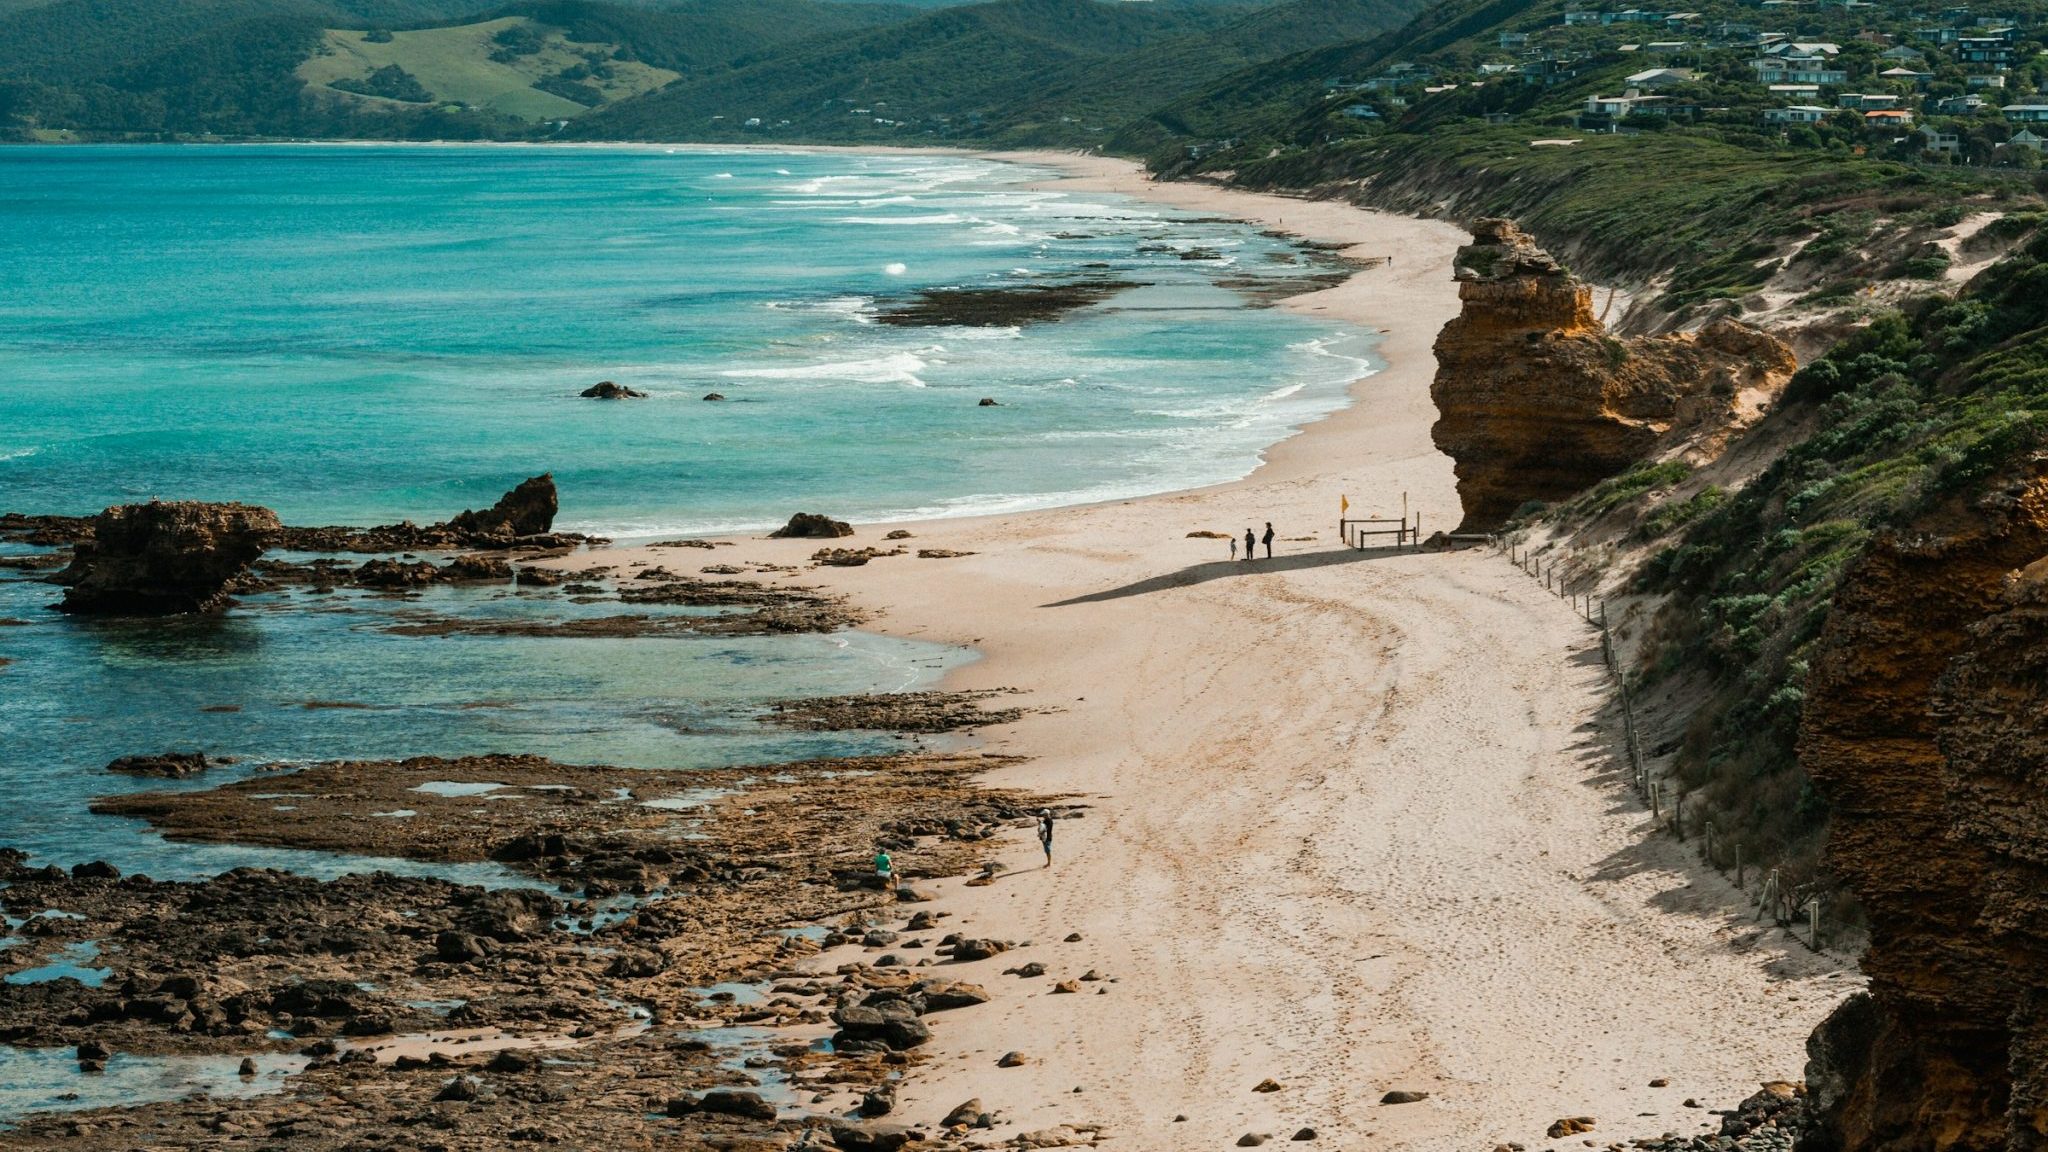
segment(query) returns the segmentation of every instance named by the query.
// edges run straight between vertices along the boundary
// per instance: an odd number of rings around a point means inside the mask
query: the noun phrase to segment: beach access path
[[[1563,603],[1485,549],[1444,554],[1348,551],[1335,534],[1340,494],[1357,514],[1397,514],[1404,491],[1428,532],[1459,520],[1450,462],[1430,444],[1432,340],[1458,307],[1449,264],[1464,232],[1447,224],[1194,184],[1154,185],[1121,160],[1025,155],[1072,172],[1067,188],[1110,190],[1255,222],[1393,261],[1285,306],[1383,330],[1384,370],[1356,384],[1353,404],[1273,448],[1249,479],[1213,488],[1079,508],[913,524],[910,545],[976,554],[804,571],[801,581],[843,590],[878,613],[877,631],[975,646],[985,657],[952,673],[947,688],[1022,688],[1025,720],[985,731],[988,750],[1030,757],[998,774],[1002,784],[1076,796],[1086,816],[1058,822],[1057,866],[1044,870],[1028,829],[992,851],[1012,870],[987,887],[934,884],[945,930],[1033,943],[947,973],[985,984],[995,1000],[937,1021],[930,1058],[901,1084],[895,1118],[931,1123],[971,1096],[1005,1120],[990,1140],[1070,1121],[1102,1122],[1118,1149],[1227,1148],[1246,1132],[1317,1131],[1316,1147],[1486,1150],[1509,1140],[1538,1148],[1718,1129],[1717,1116],[1769,1078],[1800,1078],[1805,1036],[1857,978],[1752,918],[1729,887],[1651,823],[1623,781],[1597,636]],[[1276,559],[1231,563],[1226,542],[1187,533],[1262,531],[1269,519],[1279,534]],[[717,559],[801,563],[818,542],[744,540]],[[1567,1115],[1597,1119],[1588,1136],[1546,1141],[1548,1124]],[[1051,985],[1093,969],[1106,978],[1062,996]],[[1034,980],[999,974],[1034,959],[1050,970]],[[1418,1103],[1380,1104],[1394,1089],[1430,1094]],[[606,556],[674,563],[673,551]],[[1014,1049],[1029,1063],[996,1067]]]

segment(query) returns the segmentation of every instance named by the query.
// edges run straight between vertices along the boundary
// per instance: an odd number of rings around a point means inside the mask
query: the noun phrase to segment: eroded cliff
[[[1868,910],[1871,941],[1864,963],[1871,993],[1844,1006],[1815,1034],[1808,1071],[1815,1116],[1805,1146],[1819,1151],[2033,1149],[2048,1143],[2048,1031],[2040,1010],[2048,998],[2048,801],[2037,776],[2048,759],[2048,563],[2048,462],[2036,460],[1967,499],[1957,497],[1878,539],[1845,573],[1807,681],[1799,757],[1834,806],[1826,863]]]
[[[1630,339],[1612,338],[1592,309],[1592,293],[1510,221],[1490,218],[1474,225],[1474,243],[1460,250],[1454,265],[1464,309],[1441,331],[1435,346],[1438,368],[1431,392],[1439,412],[1432,439],[1454,461],[1466,532],[1492,530],[1528,502],[1565,499],[1651,455],[1674,431],[1731,426],[1745,401],[1778,391],[1798,367],[1790,349],[1770,335],[1726,320],[1696,332]]]
[[[79,542],[72,564],[54,579],[69,586],[60,608],[71,613],[158,615],[211,610],[226,604],[229,585],[257,559],[282,526],[271,510],[241,503],[154,502],[108,508],[91,520],[91,540]]]

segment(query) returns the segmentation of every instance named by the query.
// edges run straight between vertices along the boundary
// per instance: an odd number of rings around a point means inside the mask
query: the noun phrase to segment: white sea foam
[[[912,353],[905,352],[865,360],[831,361],[785,367],[729,369],[718,374],[724,377],[737,379],[808,380],[876,384],[900,384],[915,387],[926,387],[925,382],[915,374],[928,366],[927,361]]]
[[[844,224],[879,226],[941,225],[961,223],[964,218],[954,213],[942,213],[916,216],[853,216],[839,218],[834,222]]]

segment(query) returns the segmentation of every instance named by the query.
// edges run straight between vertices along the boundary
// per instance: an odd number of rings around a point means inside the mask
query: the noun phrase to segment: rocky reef
[[[1809,1041],[1810,1120],[1803,1147],[1817,1150],[2016,1149],[2048,1146],[2048,872],[2048,793],[2039,784],[2048,717],[2048,463],[2037,459],[1882,536],[1845,573],[1807,681],[1800,759],[1834,806],[1826,865],[1858,895],[1870,918],[1869,993],[1845,1003]]]
[[[1509,220],[1487,218],[1474,224],[1474,242],[1460,250],[1454,263],[1463,309],[1441,332],[1434,347],[1438,368],[1431,393],[1441,416],[1431,432],[1438,447],[1453,458],[1464,515],[1462,531],[1487,531],[1502,525],[1523,503],[1567,498],[1651,455],[1677,430],[1728,424],[1746,391],[1776,392],[1798,367],[1791,350],[1769,335],[1730,321],[1718,321],[1696,332],[1630,339],[1612,338],[1592,309],[1592,292]]]
[[[59,609],[77,614],[162,615],[216,610],[227,603],[231,584],[249,569],[281,527],[276,515],[264,507],[181,501],[116,506],[91,519],[91,540],[77,543],[71,565],[53,579],[69,587]]]

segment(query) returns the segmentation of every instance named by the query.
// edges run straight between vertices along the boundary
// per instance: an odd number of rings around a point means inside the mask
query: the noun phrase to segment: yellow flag
[[[1349,505],[1348,500],[1348,496],[1340,494],[1340,516],[1348,510]]]

